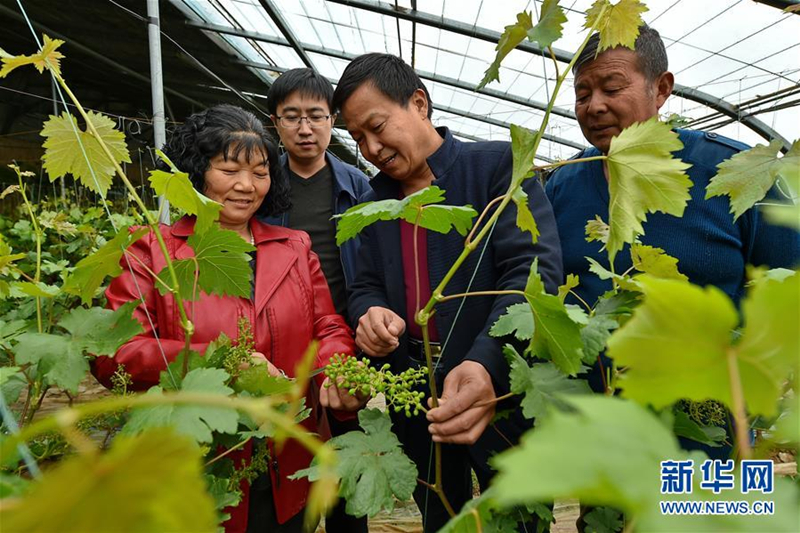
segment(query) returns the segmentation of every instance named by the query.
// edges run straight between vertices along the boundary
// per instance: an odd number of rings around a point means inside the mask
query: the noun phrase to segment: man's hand
[[[356,345],[368,355],[380,357],[388,355],[399,346],[399,337],[404,333],[406,326],[405,321],[394,312],[386,308],[374,306],[369,308],[365,314],[360,317],[356,331]]]
[[[354,396],[349,394],[347,390],[339,388],[327,377],[320,389],[320,402],[322,406],[335,410],[350,411],[355,411],[360,409],[367,404],[369,397],[358,393]]]
[[[496,397],[491,378],[486,369],[479,363],[472,361],[464,361],[449,372],[445,378],[442,394],[438,407],[430,410],[427,414],[429,429],[434,442],[462,444],[474,444],[494,417],[496,403],[493,401]]]

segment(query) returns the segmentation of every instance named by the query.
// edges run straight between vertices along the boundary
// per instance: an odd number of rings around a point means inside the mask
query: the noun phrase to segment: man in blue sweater
[[[704,199],[707,185],[716,172],[717,165],[748,146],[712,132],[677,130],[684,148],[673,155],[692,165],[687,172],[692,182],[691,196],[682,219],[662,213],[649,214],[640,241],[658,247],[679,260],[678,268],[693,284],[717,286],[737,303],[743,297],[747,265],[794,268],[800,260],[800,235],[791,229],[768,225],[755,206],[734,222],[727,196]],[[668,68],[666,50],[657,31],[644,24],[635,43],[635,51],[619,46],[596,55],[599,35],[592,37],[574,66],[576,99],[575,111],[584,136],[594,146],[575,156],[582,158],[607,153],[613,137],[635,122],[645,121],[656,115],[672,91],[674,79]],[[563,251],[564,272],[580,276],[580,285],[574,291],[592,306],[611,286],[611,281],[601,279],[589,271],[587,256],[606,266],[609,260],[597,242],[586,242],[585,224],[597,216],[608,222],[609,189],[604,162],[595,161],[565,166],[556,170],[547,181],[546,191],[554,209]],[[633,265],[627,245],[615,258],[614,272],[625,272]],[[603,392],[602,374],[595,368],[590,377],[592,389]]]
[[[330,218],[357,204],[358,198],[369,189],[368,180],[360,170],[341,161],[327,151],[336,115],[332,113],[333,88],[329,80],[310,68],[297,68],[285,72],[272,84],[268,97],[268,109],[286,152],[281,156],[282,167],[289,177],[291,204],[290,210],[279,216],[266,219],[268,223],[305,231],[310,235],[313,250],[319,257],[337,312],[347,318],[347,289],[354,280],[358,238],[346,242],[340,249],[335,242],[336,222]],[[345,514],[345,502],[341,500],[326,518],[325,526],[328,533],[367,533],[367,517],[356,518]],[[329,415],[328,419],[334,437],[359,428],[356,421],[340,421]]]
[[[433,184],[445,190],[447,205],[471,205],[479,212],[508,189],[512,168],[511,144],[502,142],[461,143],[445,128],[435,128],[431,122],[432,104],[427,90],[413,69],[398,58],[387,54],[367,54],[354,59],[345,70],[334,94],[334,109],[340,109],[348,129],[364,156],[381,171],[370,183],[372,190],[360,200],[401,199]],[[510,446],[529,425],[517,408],[509,418],[488,427],[496,410],[493,400],[509,390],[508,366],[502,354],[502,340],[489,337],[488,330],[509,305],[522,299],[506,295],[451,300],[436,306],[429,333],[440,351],[436,364],[441,405],[422,416],[393,415],[393,428],[411,459],[417,464],[419,477],[429,483],[434,481],[432,440],[443,444],[443,488],[456,512],[471,496],[470,465],[484,490],[493,474],[486,462],[491,455]],[[349,300],[349,314],[356,327],[356,344],[371,357],[387,357],[393,370],[424,366],[421,328],[413,321],[416,311],[422,308],[464,248],[464,238],[454,231],[445,235],[420,229],[415,234],[413,225],[398,221],[380,221],[363,230],[356,277]],[[490,236],[471,254],[446,287],[446,294],[525,288],[531,262],[538,256],[540,273],[549,292],[555,291],[562,277],[559,243],[551,208],[538,181],[531,179],[524,186],[541,234],[536,245],[516,227],[514,208],[504,211]],[[414,494],[426,531],[438,531],[450,518],[436,495],[420,484]]]

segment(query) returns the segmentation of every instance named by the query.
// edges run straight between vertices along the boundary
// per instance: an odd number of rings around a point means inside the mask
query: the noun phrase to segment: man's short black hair
[[[370,83],[388,98],[402,106],[407,107],[412,96],[417,89],[423,89],[428,103],[428,118],[431,119],[433,107],[429,92],[414,69],[397,56],[381,53],[369,53],[357,57],[346,67],[333,94],[333,109],[338,112],[344,104],[355,91],[365,83]]]
[[[637,54],[639,71],[652,83],[662,74],[668,70],[668,58],[664,44],[657,30],[644,24],[639,27],[639,34],[635,42],[634,52]],[[573,74],[577,76],[581,68],[595,59],[601,34],[595,33],[590,39],[573,67]]]
[[[267,105],[270,115],[276,115],[278,106],[289,97],[292,93],[297,92],[302,96],[321,100],[326,102],[330,112],[333,112],[333,105],[332,101],[334,92],[331,82],[326,78],[311,68],[295,68],[287,71],[275,80],[269,91]]]

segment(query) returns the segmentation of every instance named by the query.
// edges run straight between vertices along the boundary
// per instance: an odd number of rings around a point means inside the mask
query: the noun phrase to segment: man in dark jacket
[[[349,131],[364,156],[381,171],[371,182],[372,190],[360,200],[400,199],[433,184],[445,190],[447,205],[472,205],[479,212],[508,189],[512,170],[511,144],[502,142],[461,143],[445,128],[435,128],[430,121],[432,106],[427,90],[412,68],[398,58],[387,54],[369,54],[357,58],[346,68],[334,94],[334,109],[340,109]],[[493,474],[486,460],[515,441],[529,425],[518,411],[487,429],[495,412],[495,399],[509,390],[508,366],[502,354],[502,341],[488,336],[489,329],[508,306],[522,299],[504,295],[464,298],[437,305],[429,330],[441,353],[436,365],[442,400],[439,408],[431,409],[425,417],[393,416],[393,426],[407,453],[417,465],[420,478],[432,483],[434,472],[431,440],[443,443],[443,488],[456,511],[471,498],[470,465],[484,490]],[[424,305],[464,248],[464,238],[454,232],[445,235],[418,228],[415,244],[413,225],[398,221],[380,221],[363,231],[357,271],[349,301],[349,316],[356,327],[356,345],[372,357],[388,357],[394,371],[424,364],[420,327],[414,323],[414,313]],[[538,181],[531,179],[524,186],[541,234],[536,244],[516,227],[514,208],[505,211],[492,231],[451,279],[445,294],[481,291],[524,289],[532,261],[538,256],[539,269],[547,289],[554,292],[562,277],[559,243],[551,208]],[[423,515],[425,531],[437,531],[449,518],[437,496],[420,485],[413,495]]]
[[[354,279],[358,239],[350,240],[338,248],[335,241],[336,222],[331,219],[332,215],[342,213],[357,203],[359,197],[369,189],[368,180],[360,170],[341,161],[327,151],[332,136],[332,127],[336,117],[332,112],[333,87],[325,77],[309,68],[299,68],[287,71],[272,84],[268,97],[268,109],[286,152],[281,159],[283,169],[289,178],[291,202],[290,210],[279,216],[266,219],[268,223],[305,231],[309,234],[314,252],[319,256],[322,269],[329,286],[337,313],[347,318],[347,289]],[[367,517],[357,518],[345,514],[345,502],[341,501],[326,518],[326,530],[331,533],[358,533],[367,531]],[[358,428],[357,420],[341,421],[332,416],[328,416],[332,434],[336,436]]]

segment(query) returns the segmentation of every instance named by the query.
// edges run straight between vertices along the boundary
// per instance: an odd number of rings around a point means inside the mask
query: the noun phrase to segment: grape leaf
[[[502,508],[494,497],[493,488],[489,488],[481,492],[480,496],[467,501],[457,515],[449,520],[437,533],[515,533],[519,531],[517,521],[518,512],[515,508],[509,511]]]
[[[10,286],[9,296],[18,298],[27,296],[41,298],[52,298],[58,295],[60,291],[58,287],[46,284],[42,282],[12,282]]]
[[[785,226],[800,232],[800,203],[797,204],[776,206],[776,205],[764,206],[763,211],[768,222],[775,225]]]
[[[72,272],[66,280],[62,288],[64,292],[81,296],[82,303],[89,305],[97,290],[102,284],[107,276],[116,277],[123,271],[120,261],[125,250],[132,244],[148,232],[148,228],[139,228],[132,233],[127,226],[120,229],[113,239],[109,241],[92,254],[79,261]]]
[[[526,128],[512,124],[510,129],[512,144],[512,176],[511,185],[515,186],[533,175],[532,169],[536,152],[535,140],[536,136],[536,132]]]
[[[796,327],[800,320],[798,297],[800,293],[800,276],[796,275],[782,282],[770,280],[757,283],[742,303],[745,327],[738,344],[732,346],[731,331],[739,322],[733,303],[716,287],[710,286],[703,289],[683,281],[658,279],[644,276],[639,279],[645,294],[644,302],[631,319],[610,338],[608,353],[620,365],[629,367],[619,380],[624,396],[660,408],[683,398],[699,401],[710,398],[732,405],[729,377],[729,354],[736,358],[748,410],[753,414],[774,415],[785,379],[798,367],[797,354],[800,349]]]
[[[678,259],[666,254],[663,249],[637,243],[633,243],[630,248],[632,262],[635,269],[643,273],[649,274],[655,277],[667,279],[675,279],[688,281],[688,278],[683,274],[679,272],[677,267]]]
[[[62,461],[46,472],[41,481],[32,484],[30,492],[18,505],[4,507],[1,515],[4,531],[107,531],[111,529],[118,532],[165,531],[216,531],[216,518],[213,501],[207,492],[202,475],[202,455],[198,447],[168,430],[149,432],[137,438],[115,438],[109,452],[102,454],[76,454]]]
[[[562,8],[558,4],[558,0],[545,0],[542,4],[538,23],[527,32],[528,39],[532,42],[538,42],[541,48],[544,49],[550,46],[562,36],[563,25],[567,20]]]
[[[16,261],[25,257],[27,255],[23,253],[12,254],[12,249],[8,243],[3,238],[0,234],[0,274],[7,275],[8,271],[8,267],[12,265]]]
[[[703,429],[706,429],[690,418],[684,411],[677,409],[674,414],[673,432],[677,437],[682,437],[696,441],[711,447],[719,447],[726,434],[725,429],[711,426],[716,430],[720,430],[717,433],[720,438],[716,439],[712,439],[710,435]]]
[[[210,199],[198,192],[191,183],[188,173],[182,172],[167,172],[159,170],[150,171],[149,180],[157,195],[163,195],[171,204],[189,214],[197,216],[195,227],[195,233],[202,233],[210,229],[214,221],[218,219],[219,213],[222,208],[221,204]]]
[[[589,395],[568,397],[574,412],[555,411],[533,430],[523,435],[520,445],[497,456],[492,462],[499,472],[492,482],[497,500],[505,506],[532,501],[551,501],[558,498],[576,498],[587,505],[606,505],[620,509],[642,531],[794,531],[800,518],[797,504],[798,490],[792,482],[776,477],[770,500],[775,500],[775,515],[729,516],[670,516],[661,514],[659,501],[673,499],[699,501],[763,500],[764,494],[757,493],[741,494],[737,491],[724,491],[719,495],[699,488],[700,476],[694,475],[694,489],[691,494],[662,495],[660,481],[661,461],[692,459],[696,468],[707,456],[698,452],[689,453],[679,449],[677,441],[660,419],[641,406],[618,398]],[[536,472],[536,483],[531,482],[531,472]],[[740,479],[740,472],[735,472],[734,479]]]
[[[558,290],[558,297],[563,303],[565,299],[571,290],[579,286],[579,276],[572,274],[568,274],[566,278],[565,284],[560,286]]]
[[[10,366],[6,367],[0,367],[0,386],[4,384],[14,375],[20,370],[20,367],[14,366]]]
[[[641,291],[637,281],[626,275],[617,274],[610,271],[588,256],[584,258],[589,262],[589,270],[603,280],[613,279],[620,288],[630,291]]]
[[[60,59],[65,56],[56,50],[65,42],[58,39],[51,39],[48,35],[43,35],[43,44],[41,50],[35,54],[14,56],[3,52],[2,57],[3,68],[0,71],[0,78],[4,78],[15,69],[21,66],[32,64],[41,74],[47,65],[56,73],[60,75]]]
[[[524,11],[516,15],[517,21],[515,24],[505,26],[504,30],[495,48],[497,53],[495,59],[485,72],[486,73],[476,89],[478,91],[490,83],[495,80],[499,81],[499,67],[504,58],[517,46],[525,39],[529,32],[533,27],[532,17],[530,12]]]
[[[598,241],[607,245],[609,233],[609,226],[604,222],[602,220],[599,215],[596,215],[595,220],[589,220],[585,227],[586,241],[589,242]]]
[[[122,433],[127,435],[136,434],[154,427],[172,427],[176,432],[191,437],[198,443],[212,443],[212,431],[231,434],[236,433],[239,417],[237,412],[234,408],[199,406],[184,404],[173,404],[138,408],[132,411],[129,421],[123,428]],[[230,377],[223,369],[200,368],[188,372],[181,383],[181,391],[214,395],[230,396],[234,391],[224,384]],[[164,394],[161,386],[156,386],[147,391],[146,395],[159,396]]]
[[[201,234],[195,233],[188,238],[188,243],[196,255],[192,258],[177,260],[173,264],[180,289],[181,297],[186,300],[197,300],[200,296],[200,289],[208,294],[216,294],[223,296],[249,297],[251,293],[251,281],[253,273],[249,263],[251,257],[246,253],[256,249],[246,242],[234,231],[222,229],[215,223],[212,228]],[[171,279],[166,266],[157,274],[162,281],[171,286]],[[164,295],[169,291],[160,282],[157,289]]]
[[[794,142],[789,152],[783,157],[778,157],[782,144],[780,140],[773,140],[768,146],[758,145],[749,150],[739,152],[717,166],[718,172],[711,180],[706,189],[706,199],[716,196],[729,195],[731,210],[735,220],[756,203],[765,197],[779,175],[791,183],[795,191],[800,190],[800,140]]]
[[[540,234],[535,220],[528,204],[528,194],[520,187],[515,190],[512,195],[512,199],[517,208],[516,224],[520,230],[529,232],[531,234],[532,242],[536,243]]]
[[[586,13],[586,21],[583,28],[589,29],[593,27],[600,33],[600,41],[598,45],[598,53],[602,52],[607,49],[622,46],[633,49],[639,33],[639,27],[644,23],[640,15],[649,9],[638,0],[621,0],[613,6],[609,0],[596,0]]]
[[[565,375],[552,363],[537,363],[531,366],[521,357],[511,345],[504,345],[503,352],[510,366],[510,391],[515,394],[524,394],[521,406],[525,417],[531,419],[540,419],[548,412],[551,405],[564,409],[566,405],[560,398],[565,395],[582,394],[592,393],[587,382],[583,380],[570,379]]]
[[[17,364],[38,364],[38,372],[44,376],[47,383],[77,394],[78,386],[89,370],[88,360],[84,354],[113,356],[120,346],[142,330],[141,324],[131,316],[138,302],[129,302],[115,311],[99,308],[75,308],[63,317],[58,324],[67,331],[70,335],[58,335],[47,333],[25,333],[19,336],[14,350]]]
[[[617,533],[623,530],[624,523],[622,519],[622,515],[617,509],[606,507],[595,508],[584,517],[584,521],[586,525],[585,530],[586,533]]]
[[[48,174],[51,182],[69,173],[86,187],[104,197],[111,184],[115,168],[103,150],[100,143],[87,127],[86,131],[79,129],[76,118],[66,112],[59,117],[51,116],[40,133],[46,139],[42,146],[47,150],[42,158],[44,167]],[[108,147],[116,163],[131,162],[125,139],[124,133],[116,130],[114,121],[101,114],[89,111],[88,116],[103,141]]]
[[[594,364],[598,356],[605,350],[607,341],[611,334],[611,332],[619,327],[619,323],[612,316],[604,314],[593,314],[588,320],[586,325],[581,329],[580,334],[583,346],[583,361],[588,364]]]
[[[674,131],[654,117],[645,122],[636,123],[625,129],[619,136],[612,139],[607,161],[609,176],[610,201],[609,208],[609,233],[607,246],[611,263],[624,243],[632,243],[635,237],[644,233],[642,226],[647,213],[662,212],[680,217],[690,197],[689,190],[693,184],[684,171],[691,166],[671,157],[670,153],[681,149],[683,145]]]
[[[578,324],[571,320],[563,303],[558,296],[547,294],[538,271],[538,257],[532,263],[527,284],[524,293],[533,313],[535,325],[531,346],[534,354],[539,357],[552,360],[559,369],[565,374],[574,375],[581,369],[582,346]]]
[[[31,489],[31,481],[14,474],[10,474],[5,471],[0,471],[0,500],[7,498],[18,498],[23,496]]]
[[[502,337],[513,333],[518,340],[531,340],[534,330],[534,320],[530,305],[526,303],[518,303],[508,306],[505,313],[499,317],[490,330],[490,335],[494,337]]]
[[[775,280],[781,282],[796,274],[796,271],[784,268],[779,268],[769,269],[763,266],[759,267],[747,266],[747,276],[750,281],[746,284],[749,287],[766,280]]]
[[[472,225],[472,220],[478,213],[470,206],[430,205],[445,202],[444,191],[437,186],[430,186],[400,200],[391,199],[378,201],[365,202],[351,208],[344,213],[333,217],[340,219],[337,225],[336,241],[338,246],[354,237],[367,226],[379,220],[384,221],[402,219],[412,224],[418,222],[420,227],[442,233],[447,233],[454,227],[461,235],[465,235]]]
[[[365,409],[358,412],[359,423],[364,432],[350,432],[332,439],[327,443],[336,449],[339,460],[338,473],[341,477],[340,495],[346,500],[346,513],[358,517],[368,515],[372,517],[383,509],[392,512],[396,498],[402,502],[410,498],[417,483],[417,467],[402,451],[400,443],[395,435],[391,431],[391,422],[388,415],[377,409]],[[307,476],[312,483],[319,478],[319,468],[314,461],[310,468],[298,471],[290,478],[295,479]]]

